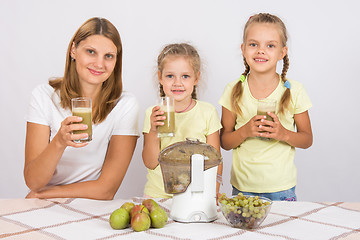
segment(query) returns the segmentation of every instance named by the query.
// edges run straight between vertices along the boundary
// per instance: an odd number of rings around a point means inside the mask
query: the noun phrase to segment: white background
[[[78,1],[68,0],[57,1],[37,0],[32,1],[2,0],[0,4],[0,107],[1,111],[0,130],[0,198],[23,198],[28,191],[23,179],[25,129],[26,123],[24,119],[30,94],[33,88],[39,84],[46,83],[50,77],[63,76],[67,46],[74,33],[83,22],[89,18],[96,16],[107,18],[119,29],[123,45],[123,81],[125,89],[136,94],[141,106],[139,128],[142,129],[144,112],[147,107],[155,103],[158,91],[154,78],[157,55],[165,44],[177,42],[189,42],[197,48],[204,62],[204,72],[199,98],[216,106],[220,116],[221,108],[217,102],[226,84],[240,76],[244,69],[240,47],[243,27],[250,15],[260,12],[269,12],[277,15],[283,19],[288,29],[290,38],[288,42],[290,62],[288,77],[303,83],[314,105],[309,111],[312,123],[314,139],[313,146],[306,150],[297,149],[295,160],[298,170],[297,196],[300,201],[360,201],[359,112],[359,82],[360,32],[359,7],[357,1],[270,1],[266,0],[246,1],[224,0],[220,1],[196,0],[109,1],[87,0]],[[143,140],[142,135],[138,141],[135,154],[125,178],[116,197],[127,198],[134,196],[141,196],[146,179],[146,170],[142,162],[141,155]],[[230,194],[231,190],[230,183],[231,151],[222,151],[224,163],[224,184],[221,191]]]

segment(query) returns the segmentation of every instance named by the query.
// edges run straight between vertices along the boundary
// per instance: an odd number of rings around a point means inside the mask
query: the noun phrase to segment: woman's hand
[[[38,192],[32,191],[30,191],[25,198],[38,198],[37,193]]]
[[[75,143],[73,140],[83,139],[88,137],[88,133],[74,134],[73,133],[74,130],[84,130],[88,128],[89,127],[85,124],[77,124],[82,121],[82,117],[73,116],[69,116],[62,121],[61,126],[58,132],[55,137],[61,145],[65,147],[67,146],[71,146],[77,148],[85,146],[89,143],[86,142],[82,143]]]
[[[164,125],[163,119],[164,121],[166,118],[166,116],[164,116],[164,111],[162,111],[160,110],[160,106],[155,106],[152,110],[150,117],[151,126],[150,131],[157,132],[157,126],[159,126]]]

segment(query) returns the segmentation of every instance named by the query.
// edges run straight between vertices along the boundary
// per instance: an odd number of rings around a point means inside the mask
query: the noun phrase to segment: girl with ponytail
[[[297,172],[294,162],[295,147],[306,149],[311,146],[313,140],[310,120],[308,112],[312,104],[303,86],[298,82],[288,79],[286,75],[289,67],[289,62],[287,42],[287,31],[283,22],[279,17],[266,13],[259,13],[249,18],[244,28],[242,48],[245,71],[238,80],[231,82],[227,85],[219,102],[222,106],[222,112],[221,147],[226,150],[233,149],[233,158],[231,174],[231,183],[233,187],[233,196],[239,192],[264,196],[274,200],[296,200],[295,189],[297,178]],[[257,102],[264,99],[271,99],[276,101],[276,113],[266,112],[274,121],[267,120],[265,115],[257,115]],[[283,60],[283,65],[281,74],[276,73],[277,62]]]

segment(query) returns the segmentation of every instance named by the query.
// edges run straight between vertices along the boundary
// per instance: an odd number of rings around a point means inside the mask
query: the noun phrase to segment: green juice
[[[258,110],[257,113],[257,115],[265,115],[266,117],[265,121],[266,120],[275,122],[273,121],[275,120],[266,113],[268,112]],[[272,112],[271,110],[270,112]]]
[[[82,117],[83,121],[78,123],[82,124],[86,124],[88,127],[87,129],[83,130],[77,130],[73,131],[73,134],[77,134],[88,133],[88,138],[76,140],[73,141],[78,142],[87,142],[92,140],[92,109],[90,108],[74,108],[72,112],[73,112],[73,116],[77,116]]]
[[[266,113],[268,112],[272,112],[275,113],[272,111],[262,111],[258,110],[257,113],[257,115],[262,115],[264,116],[265,114],[266,118],[265,120],[271,121],[274,122],[274,119]],[[270,140],[270,138],[260,137],[261,139],[266,140]],[[269,125],[268,125],[264,125],[262,126],[269,127]],[[259,131],[262,133],[267,132],[265,131]]]
[[[164,121],[164,125],[160,126],[158,126],[158,136],[161,137],[172,137],[174,136],[175,128],[175,113],[174,111],[166,112],[165,110],[164,115],[166,118]]]

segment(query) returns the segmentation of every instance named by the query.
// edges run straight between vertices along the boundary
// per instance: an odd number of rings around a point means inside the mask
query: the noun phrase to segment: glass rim
[[[90,100],[91,102],[91,98],[89,97],[79,97],[75,98],[72,98],[71,101],[86,101]]]

